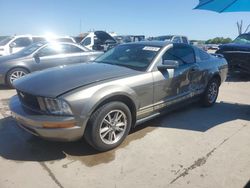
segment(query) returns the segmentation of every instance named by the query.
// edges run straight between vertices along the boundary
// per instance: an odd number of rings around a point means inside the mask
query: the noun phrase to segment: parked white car
[[[60,42],[75,42],[73,38],[71,37],[51,37],[41,36],[23,35],[16,35],[18,36],[14,36],[8,37],[0,41],[0,56],[9,55],[15,53],[32,44],[33,43],[37,42],[48,41],[52,40]]]

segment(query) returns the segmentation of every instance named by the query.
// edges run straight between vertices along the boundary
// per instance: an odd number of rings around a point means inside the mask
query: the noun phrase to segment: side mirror
[[[158,70],[175,69],[179,67],[179,62],[178,61],[170,60],[164,60],[162,64],[163,65],[159,65],[157,66]]]
[[[36,62],[39,63],[40,63],[40,58],[38,53],[35,53],[33,56]]]
[[[14,42],[13,42],[9,44],[9,47],[12,48],[16,47],[16,43]]]

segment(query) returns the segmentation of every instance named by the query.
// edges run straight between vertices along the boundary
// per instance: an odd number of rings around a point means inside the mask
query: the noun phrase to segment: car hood
[[[43,71],[36,72],[32,74],[27,75],[19,79],[14,82],[14,87],[18,90],[30,94],[37,96],[51,97],[54,98],[60,95],[77,88],[91,84],[97,82],[118,78],[131,75],[139,74],[140,72],[124,67],[114,65],[110,65],[101,63],[85,63],[83,64],[79,64],[66,66],[62,66],[48,69]]]
[[[111,36],[107,33],[103,31],[95,31],[94,33],[98,39],[102,41],[103,43],[107,41],[109,41],[115,43],[116,43],[116,40]]]
[[[250,44],[246,44],[234,43],[230,43],[228,44],[220,45],[219,48],[221,51],[249,51],[250,49]]]

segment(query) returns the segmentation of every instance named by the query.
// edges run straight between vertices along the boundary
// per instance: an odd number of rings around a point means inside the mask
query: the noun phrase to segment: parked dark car
[[[239,35],[232,43],[221,45],[219,46],[219,50],[216,51],[216,53],[221,54],[225,55],[224,56],[227,60],[229,65],[229,69],[233,71],[239,71],[243,73],[246,73],[250,75],[250,33],[244,33],[246,34]]]
[[[110,50],[98,58],[92,63],[88,63],[50,69],[29,75],[14,82],[18,95],[12,98],[10,102],[10,107],[13,116],[19,123],[21,127],[35,135],[48,139],[56,140],[69,141],[80,139],[84,136],[88,143],[98,150],[103,151],[109,150],[120,145],[129,132],[132,127],[159,115],[165,111],[185,103],[189,103],[201,99],[203,105],[208,106],[212,106],[215,102],[217,98],[220,84],[226,79],[227,71],[227,61],[223,58],[212,56],[208,54],[200,49],[184,44],[178,44],[159,42],[139,42],[137,43],[129,43],[120,45]]]
[[[155,37],[150,38],[150,40],[163,41],[167,42],[180,43],[189,44],[189,41],[187,37],[186,36],[174,35],[165,35],[161,36]]]
[[[113,37],[119,44],[120,44],[132,42],[136,42],[143,41],[145,40],[145,36],[143,35],[121,35]]]
[[[29,73],[36,71],[61,65],[65,65],[86,62],[94,59],[103,52],[99,52],[91,51],[79,45],[73,43],[63,42],[55,42],[51,43],[43,42],[39,42],[34,44],[33,44],[26,48],[14,54],[9,55],[0,57],[0,84],[4,84],[12,87],[13,81]]]

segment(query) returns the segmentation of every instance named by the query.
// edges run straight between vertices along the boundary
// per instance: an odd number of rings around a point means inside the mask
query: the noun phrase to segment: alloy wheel
[[[103,119],[100,126],[99,135],[102,141],[106,144],[114,144],[118,142],[123,136],[126,130],[127,124],[127,118],[124,112],[120,110],[113,110],[109,112]]]
[[[216,99],[218,94],[218,86],[216,82],[212,82],[209,87],[208,90],[208,99],[209,103],[213,103]]]
[[[11,72],[13,73],[10,75],[10,83],[14,83],[12,82],[15,81],[15,80],[20,78],[24,76],[25,74],[26,76],[26,72],[18,70],[18,71]]]

